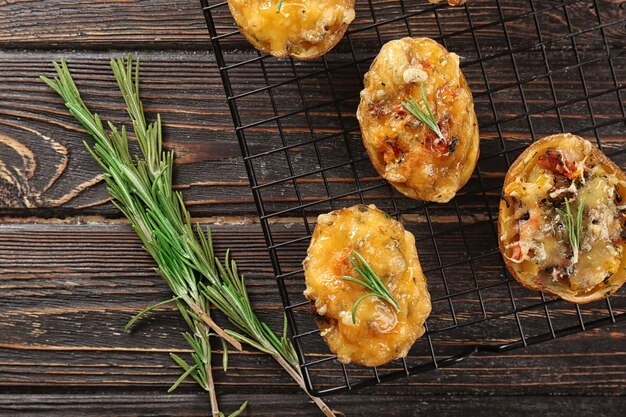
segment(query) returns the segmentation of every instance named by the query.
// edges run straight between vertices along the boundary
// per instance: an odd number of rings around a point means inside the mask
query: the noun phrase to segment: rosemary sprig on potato
[[[402,103],[403,107],[421,122],[437,134],[439,140],[445,140],[437,121],[428,102],[425,90],[424,85],[420,83],[420,88],[423,102],[426,110],[423,110],[416,100],[410,97]]]
[[[565,210],[557,208],[555,209],[565,222],[568,238],[572,251],[572,257],[570,265],[568,268],[570,271],[575,264],[578,263],[579,255],[580,240],[582,228],[583,212],[585,204],[585,198],[583,197],[580,202],[576,214],[573,213],[572,208],[568,199],[565,199]]]
[[[352,322],[356,324],[356,312],[361,302],[370,297],[377,297],[389,303],[396,311],[400,310],[399,304],[395,299],[376,272],[370,266],[362,255],[355,250],[352,255],[348,258],[354,269],[361,278],[356,278],[349,276],[342,276],[343,280],[355,283],[364,287],[370,291],[357,299],[352,308],[351,312]]]

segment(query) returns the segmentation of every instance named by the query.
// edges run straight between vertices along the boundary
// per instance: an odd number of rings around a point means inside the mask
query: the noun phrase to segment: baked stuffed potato
[[[437,202],[448,202],[471,177],[479,155],[479,134],[471,91],[459,67],[459,57],[429,38],[407,38],[387,42],[382,48],[366,75],[357,114],[361,129],[365,148],[376,170],[400,192],[411,198]],[[415,115],[406,104],[408,99],[423,112],[431,112],[435,130]]]
[[[302,60],[315,58],[325,54],[339,42],[355,16],[354,0],[282,0],[228,0],[229,9],[240,31],[255,48],[263,52],[279,57],[291,56]]]
[[[425,332],[424,323],[431,310],[430,298],[417,254],[414,237],[399,223],[372,205],[358,205],[320,215],[309,247],[307,256],[303,263],[306,282],[305,296],[313,302],[321,334],[330,348],[342,363],[355,363],[367,366],[379,366],[395,359],[405,357],[413,344]],[[361,279],[353,263],[353,253],[358,253],[379,277],[397,305],[375,296],[370,296],[358,301],[370,292],[367,288],[349,279]]]
[[[525,150],[510,168],[504,181],[503,196],[499,209],[499,245],[507,266],[514,277],[527,288],[546,291],[574,303],[588,303],[608,296],[621,287],[626,279],[626,267],[624,222],[626,218],[624,199],[626,195],[626,175],[598,149],[585,139],[569,134],[557,134],[538,141]]]

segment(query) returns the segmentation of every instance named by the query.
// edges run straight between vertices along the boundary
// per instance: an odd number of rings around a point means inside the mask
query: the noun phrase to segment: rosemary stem
[[[209,396],[210,400],[212,417],[219,417],[220,414],[218,406],[217,397],[215,393],[214,382],[211,367],[210,365],[207,365],[207,381],[209,385]]]
[[[312,395],[307,391],[302,375],[288,363],[282,355],[278,354],[274,354],[273,357],[289,374],[304,392],[306,392],[309,397],[313,402],[322,412],[326,417],[336,417],[336,415],[332,409],[320,398]]]
[[[214,378],[213,376],[211,360],[208,360],[206,364],[207,385],[211,407],[212,417],[219,417],[220,414],[219,410],[219,406],[215,389]]]
[[[200,306],[194,302],[188,299],[187,303],[198,317],[212,329],[221,337],[229,343],[235,348],[239,351],[244,350],[240,342],[236,340],[222,329],[218,324],[214,322],[208,314],[202,310]]]

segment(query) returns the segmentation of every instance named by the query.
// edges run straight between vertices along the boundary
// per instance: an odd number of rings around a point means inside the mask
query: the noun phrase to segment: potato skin
[[[399,223],[372,205],[358,205],[320,215],[305,259],[303,263],[306,282],[305,296],[313,302],[322,336],[330,348],[343,363],[355,363],[367,366],[379,366],[395,359],[405,357],[413,344],[425,332],[424,323],[431,310],[430,298],[416,250],[414,236]],[[356,323],[352,322],[351,311],[356,299],[370,291],[361,285],[344,280],[342,276],[358,277],[348,259],[355,249],[363,256],[378,275],[400,305],[399,313],[385,302],[375,297],[366,298],[359,306],[356,312]]]
[[[456,193],[471,177],[479,155],[479,132],[470,89],[459,67],[459,57],[429,38],[407,38],[391,41],[384,45],[366,75],[357,114],[361,129],[364,145],[375,169],[400,192],[411,198],[437,202],[448,202]],[[406,110],[401,104],[411,96],[424,109],[420,85],[424,85],[427,99],[442,132],[447,139],[439,142],[434,132]]]
[[[538,158],[549,149],[567,149],[579,155],[578,163],[585,158],[601,168],[603,172],[610,176],[614,175],[617,180],[615,187],[616,192],[622,199],[626,197],[626,176],[622,170],[596,147],[583,138],[567,133],[548,136],[530,145],[517,159],[510,167],[505,178],[503,188],[503,197],[499,205],[498,231],[499,239],[499,247],[508,270],[521,285],[529,289],[548,292],[572,303],[581,304],[589,303],[609,296],[620,288],[626,281],[626,245],[623,241],[617,244],[621,249],[621,257],[617,271],[612,276],[588,291],[574,291],[567,285],[557,281],[547,282],[537,279],[537,275],[529,272],[529,266],[527,262],[517,263],[507,256],[507,245],[516,233],[514,226],[517,220],[513,217],[517,200],[506,191],[511,188],[511,184],[518,178],[524,179],[538,163]],[[594,259],[601,267],[603,259]]]
[[[341,39],[355,16],[355,0],[284,0],[279,12],[278,7],[278,0],[228,0],[229,9],[242,34],[256,49],[280,58],[288,56],[301,60],[310,60],[323,55],[333,48]]]

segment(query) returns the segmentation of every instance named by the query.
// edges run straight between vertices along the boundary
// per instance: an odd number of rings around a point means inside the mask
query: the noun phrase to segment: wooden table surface
[[[126,320],[140,309],[167,298],[168,288],[153,271],[153,265],[127,223],[109,201],[99,168],[82,146],[85,136],[68,115],[59,99],[37,79],[41,75],[52,75],[50,62],[65,57],[73,69],[87,102],[108,120],[123,121],[125,114],[107,63],[110,58],[131,52],[142,60],[142,94],[148,114],[162,114],[168,146],[176,151],[177,187],[182,191],[192,214],[200,223],[213,225],[217,249],[231,248],[249,282],[250,292],[259,311],[278,327],[280,320],[279,300],[270,263],[206,29],[198,0],[105,1],[83,0],[0,0],[0,416],[209,416],[208,396],[192,383],[185,383],[172,395],[165,392],[180,374],[167,352],[188,352],[181,336],[183,322],[171,307],[162,307],[129,334],[122,330]],[[623,416],[626,405],[626,325],[619,324],[504,354],[484,354],[455,366],[347,394],[328,397],[328,404],[350,416],[460,415],[608,415]],[[251,350],[232,354],[228,374],[217,372],[217,389],[222,408],[228,412],[249,398],[248,416],[319,415],[318,411],[270,358]],[[605,12],[617,20],[626,17],[626,3],[620,0],[602,0]],[[623,48],[626,29],[623,24],[608,30],[613,41]],[[613,147],[625,146],[623,133],[607,133]],[[626,59],[615,60],[622,82],[626,82]],[[597,83],[609,82],[609,76],[599,69]],[[373,3],[383,11],[388,3],[380,0]],[[550,96],[538,96],[537,102],[550,102]],[[580,15],[590,11],[584,3]]]

